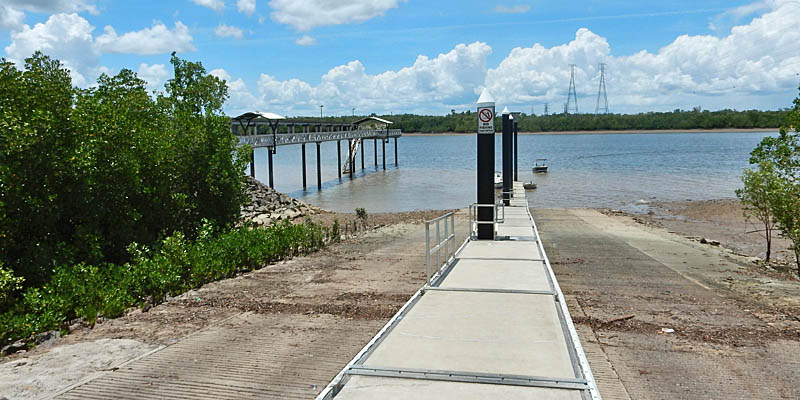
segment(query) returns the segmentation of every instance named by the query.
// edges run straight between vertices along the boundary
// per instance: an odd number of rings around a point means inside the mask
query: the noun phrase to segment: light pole
[[[323,109],[324,105],[320,105],[319,108],[320,106],[320,117],[322,120],[323,116]]]

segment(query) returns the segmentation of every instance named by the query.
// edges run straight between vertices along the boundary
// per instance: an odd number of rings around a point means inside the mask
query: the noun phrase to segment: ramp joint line
[[[392,378],[398,378],[456,382],[536,387],[562,389],[588,390],[589,386],[586,380],[570,378],[553,378],[534,376],[467,372],[461,371],[449,371],[407,368],[369,367],[361,365],[354,365],[345,372],[350,375],[359,375]]]
[[[444,291],[467,292],[495,293],[512,294],[522,294],[545,295],[555,296],[556,293],[552,291],[532,290],[512,289],[492,288],[475,288],[455,287],[427,286],[422,290],[427,291]]]

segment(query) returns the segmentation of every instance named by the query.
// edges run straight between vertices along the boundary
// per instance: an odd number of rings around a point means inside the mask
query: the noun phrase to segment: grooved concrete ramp
[[[354,341],[345,339],[358,335],[370,337],[363,332],[377,332],[381,323],[374,321],[348,321],[345,325],[340,318],[323,314],[317,317],[329,320],[322,336],[312,343],[308,343],[302,334],[305,329],[319,329],[319,324],[311,324],[307,317],[288,314],[282,315],[262,315],[244,313],[200,332],[164,349],[66,392],[59,399],[258,399],[270,398],[301,399],[313,398],[341,367],[341,360],[348,359],[359,350],[360,344],[353,346]]]

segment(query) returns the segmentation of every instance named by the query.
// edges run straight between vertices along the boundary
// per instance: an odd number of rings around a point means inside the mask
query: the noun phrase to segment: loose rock
[[[259,226],[266,226],[276,221],[283,220],[293,220],[318,213],[321,209],[312,206],[292,198],[265,185],[251,177],[247,177],[247,186],[246,191],[250,199],[250,203],[243,206],[241,210],[241,221],[249,221]]]

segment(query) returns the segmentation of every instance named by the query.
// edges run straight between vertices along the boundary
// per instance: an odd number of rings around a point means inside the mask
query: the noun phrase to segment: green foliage
[[[338,220],[339,219],[334,219],[334,221],[331,228],[330,234],[331,240],[335,242],[339,242],[341,239],[341,226]]]
[[[368,218],[367,211],[363,208],[356,208],[355,211],[357,218],[360,220],[362,227],[366,227]]]
[[[221,228],[232,226],[245,199],[243,171],[247,160],[230,133],[229,121],[220,110],[228,94],[224,82],[207,74],[201,64],[172,58],[175,77],[166,84],[166,93],[153,98],[133,71],[124,69],[115,76],[101,75],[96,87],[86,90],[73,88],[68,73],[59,62],[37,52],[27,60],[23,70],[4,60],[0,65],[0,257],[16,276],[23,277],[27,287],[42,287],[63,265],[84,265],[107,269],[109,264],[123,264],[131,259],[127,247],[134,242],[149,246],[176,232],[183,232],[188,239],[194,239],[205,218]]]
[[[15,297],[16,292],[21,289],[24,278],[14,276],[12,272],[4,267],[2,261],[0,261],[0,308],[7,306],[8,302]]]
[[[105,264],[96,266],[82,263],[72,266],[57,268],[47,284],[40,288],[27,288],[20,300],[9,310],[0,315],[0,345],[17,340],[29,338],[35,333],[60,328],[75,318],[80,318],[92,325],[100,315],[109,318],[121,315],[129,306],[138,305],[144,307],[160,303],[169,295],[174,296],[212,281],[234,276],[238,272],[252,270],[275,261],[318,250],[333,238],[330,231],[309,221],[301,224],[293,224],[287,221],[264,228],[243,227],[221,231],[206,220],[199,230],[196,240],[191,241],[178,231],[159,242],[156,251],[137,243],[129,246],[132,261],[121,265]]]
[[[798,136],[798,127],[800,127],[800,96],[794,102],[794,107],[787,115],[788,127],[781,127],[778,137],[766,137],[751,153],[750,163],[758,166],[754,173],[745,173],[745,178],[750,179],[749,185],[745,182],[745,191],[757,192],[765,191],[769,204],[769,211],[774,218],[781,235],[792,240],[792,247],[795,253],[798,271],[800,275],[800,143]]]
[[[744,187],[735,191],[743,206],[743,211],[747,219],[753,218],[760,222],[764,229],[764,235],[766,242],[766,251],[765,260],[769,262],[771,254],[772,233],[776,223],[773,211],[781,202],[782,187],[771,164],[765,163],[758,165],[758,169],[744,169],[742,179]]]

